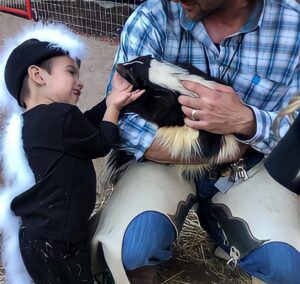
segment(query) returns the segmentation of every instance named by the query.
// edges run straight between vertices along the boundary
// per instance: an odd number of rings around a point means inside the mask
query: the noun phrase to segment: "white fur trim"
[[[0,203],[0,227],[3,234],[2,253],[2,260],[5,267],[6,277],[8,283],[14,284],[25,283],[23,284],[32,283],[23,263],[19,248],[19,240],[18,236],[20,221],[18,217],[14,215],[10,208],[10,206],[12,199],[29,188],[35,183],[34,178],[24,153],[22,140],[21,138],[22,120],[20,115],[16,112],[11,116],[5,129],[3,138],[2,140],[1,155],[3,159],[3,171],[5,187],[1,188]]]

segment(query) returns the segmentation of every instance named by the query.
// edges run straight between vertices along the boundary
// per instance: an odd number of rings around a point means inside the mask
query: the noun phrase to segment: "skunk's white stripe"
[[[179,165],[175,165],[178,169],[178,170],[182,175],[188,179],[193,180],[197,178],[199,178],[205,174],[205,171],[209,171],[210,167],[208,164],[183,164]]]
[[[294,180],[297,181],[299,178],[300,180],[300,170],[299,170]]]
[[[197,156],[201,157],[202,153],[201,148],[198,142],[199,132],[200,131],[184,126],[181,127],[178,126],[174,127],[165,127],[159,128],[157,132],[156,137],[159,141],[161,146],[168,150],[171,155],[171,157],[179,161],[185,161],[185,163],[192,158]],[[212,165],[217,164],[227,163],[228,161],[237,159],[240,152],[237,140],[234,137],[234,135],[226,135],[222,137],[223,141],[222,146],[220,150],[218,155],[209,159],[208,163]],[[204,170],[208,170],[210,166],[207,164],[185,164],[181,165],[175,165],[178,167],[179,171],[190,178],[195,178],[195,177],[203,174]]]
[[[192,158],[192,153],[200,153],[201,155],[201,150],[198,141],[199,131],[186,126],[175,126],[173,127],[162,127],[157,130],[156,137],[159,141],[160,145],[165,148],[170,152],[172,158],[184,161],[187,161]]]
[[[186,74],[188,75],[182,74],[183,75],[179,74],[181,75],[174,75],[181,81],[185,80],[190,81],[201,84],[202,85],[206,86],[206,87],[211,89],[215,89],[216,83],[213,81],[209,81],[205,79],[200,76],[199,76],[192,74]]]
[[[176,91],[182,94],[193,97],[197,97],[198,95],[184,88],[181,83],[182,80],[187,80],[199,83],[211,89],[215,88],[216,83],[212,81],[208,81],[199,76],[190,74],[188,71],[180,67],[163,62],[160,62],[155,59],[151,59],[151,66],[149,69],[149,81],[158,85],[174,91]]]
[[[129,61],[131,62],[123,63],[123,66],[131,65],[135,63],[141,64],[144,65],[144,63],[140,61]]]
[[[186,164],[174,164],[174,166],[178,168],[178,172],[189,179],[193,179],[204,174],[204,171],[210,167],[206,164],[188,164],[186,162],[194,157],[202,155],[201,149],[199,143],[198,144],[199,131],[186,126],[176,126],[174,127],[162,127],[157,130],[156,137],[160,143],[160,145],[169,151],[171,155],[171,157],[179,161],[184,161]]]
[[[219,153],[217,157],[213,159],[213,163],[214,162],[218,164],[226,163],[231,160],[232,161],[236,160],[239,157],[240,151],[238,143],[234,136],[235,135],[225,135],[222,137],[223,141],[222,146]]]

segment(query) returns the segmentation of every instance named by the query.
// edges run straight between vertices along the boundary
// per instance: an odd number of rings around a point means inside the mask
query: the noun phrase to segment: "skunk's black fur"
[[[158,127],[171,126],[184,126],[184,115],[181,109],[181,106],[178,101],[179,92],[169,89],[149,80],[149,71],[151,67],[151,61],[156,60],[149,56],[142,56],[144,57],[139,57],[127,63],[117,65],[117,72],[124,78],[133,85],[133,90],[140,89],[145,89],[145,93],[140,98],[126,106],[123,110],[123,112],[133,112],[138,114],[146,120],[150,121],[158,125]],[[192,66],[184,66],[189,73],[198,75],[207,80],[211,79],[208,75]]]
[[[182,94],[190,96],[196,96],[182,87],[180,81],[183,80],[189,80],[199,82],[213,89],[215,81],[206,74],[192,66],[181,66],[183,68],[167,63],[159,62],[150,56],[143,56],[122,64],[118,64],[116,70],[120,75],[133,85],[133,90],[140,89],[145,89],[145,93],[138,99],[125,107],[121,112],[132,112],[138,114],[146,120],[155,123],[160,128],[165,127],[184,126],[184,115],[181,109],[181,106],[178,101],[178,96]],[[203,130],[199,130],[199,136],[196,142],[196,147],[192,147],[188,158],[199,156],[207,159],[214,163],[221,162],[222,158],[218,157],[221,151],[224,156],[224,149],[226,153],[226,140],[224,136],[207,132]],[[116,150],[112,152],[109,158],[107,166],[108,171],[105,175],[105,183],[116,183],[120,175],[126,168],[135,159],[129,150],[124,149],[122,150]],[[234,155],[229,151],[225,156]],[[238,149],[233,149],[235,154]]]

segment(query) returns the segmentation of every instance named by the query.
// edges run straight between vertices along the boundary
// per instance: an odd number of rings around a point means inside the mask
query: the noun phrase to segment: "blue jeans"
[[[173,225],[167,217],[162,214],[157,212],[150,211],[142,213],[131,222],[126,231],[123,242],[122,256],[123,264],[126,270],[133,270],[145,266],[158,264],[171,258],[172,254],[171,250],[171,246],[176,238],[176,232]],[[262,280],[267,283],[290,284],[295,284],[300,283],[300,253],[292,247],[284,243],[274,242],[262,246],[255,250],[239,261],[239,266],[252,275]]]
[[[166,261],[172,257],[171,247],[176,238],[176,231],[173,225],[165,215],[154,211],[147,211],[137,216],[129,225],[124,235],[122,250],[122,259],[125,270],[134,270],[143,266],[154,265]]]
[[[296,249],[289,245],[284,243],[278,242],[274,242],[263,245],[245,257],[240,260],[239,265],[242,268],[251,275],[256,277],[262,280],[267,283],[278,284],[295,284],[300,283],[300,253]]]

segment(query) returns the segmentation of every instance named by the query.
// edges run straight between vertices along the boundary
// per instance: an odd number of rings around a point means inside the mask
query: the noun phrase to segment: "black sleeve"
[[[65,117],[63,129],[63,137],[64,151],[68,154],[76,156],[80,158],[89,159],[93,159],[107,155],[114,145],[118,143],[119,137],[119,131],[118,126],[110,122],[104,121],[100,121],[97,128],[92,125],[89,121],[77,107],[73,105],[70,110]]]
[[[107,108],[106,105],[106,98],[89,110],[84,113],[84,115],[87,119],[94,127],[98,127],[98,126],[102,120],[105,112]]]
[[[293,192],[300,195],[300,179],[299,175],[300,171],[300,149],[299,145],[300,137],[300,115],[299,113],[296,119],[291,126],[283,138],[279,142],[269,155],[265,162],[265,166],[270,175],[279,183]]]

